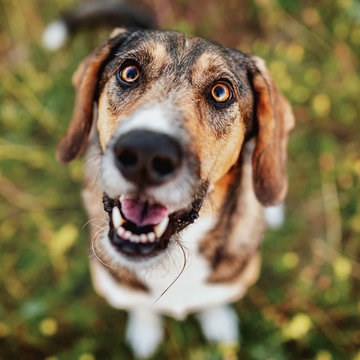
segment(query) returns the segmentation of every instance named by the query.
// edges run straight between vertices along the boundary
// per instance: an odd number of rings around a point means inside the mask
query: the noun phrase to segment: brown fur
[[[107,268],[110,273],[116,282],[119,284],[125,285],[131,289],[137,291],[145,292],[149,292],[149,288],[141,281],[138,278],[133,272],[128,269],[120,266],[115,269],[109,268]]]
[[[256,146],[253,157],[253,167],[254,171],[253,175],[255,192],[259,200],[265,205],[272,205],[281,202],[284,198],[287,190],[286,163],[286,146],[288,137],[288,133],[294,125],[294,118],[288,103],[279,91],[270,77],[261,59],[254,58],[257,69],[252,79],[257,98],[257,108],[256,108],[259,131]]]
[[[235,281],[241,277],[243,271],[246,271],[248,263],[257,253],[259,248],[264,227],[262,216],[262,209],[253,194],[252,190],[251,145],[243,150],[240,160],[240,163],[235,167],[231,171],[226,177],[225,182],[221,181],[218,185],[222,187],[222,192],[224,196],[221,202],[221,206],[218,211],[220,215],[216,225],[203,240],[201,244],[200,250],[206,257],[211,262],[213,271],[208,280],[210,282],[224,282]]]
[[[73,77],[73,83],[77,90],[73,116],[69,127],[66,134],[62,139],[58,147],[58,158],[63,162],[68,162],[74,159],[83,149],[86,144],[91,129],[93,117],[93,104],[99,76],[102,66],[116,44],[119,37],[119,33],[115,37],[111,37],[108,41],[103,44],[92,54],[81,63],[78,70]]]

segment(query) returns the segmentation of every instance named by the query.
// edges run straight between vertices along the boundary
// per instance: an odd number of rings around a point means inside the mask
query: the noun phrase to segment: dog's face
[[[259,201],[266,205],[281,201],[286,191],[285,160],[286,134],[292,125],[292,116],[288,104],[274,86],[261,61],[232,49],[227,49],[203,39],[187,37],[177,32],[144,31],[128,32],[120,29],[91,56],[82,63],[74,79],[77,97],[73,120],[66,135],[60,144],[59,157],[64,161],[70,161],[79,153],[86,143],[92,124],[94,102],[98,109],[96,122],[101,158],[100,174],[105,207],[109,214],[109,225],[101,245],[107,255],[112,254],[112,262],[118,257],[132,261],[143,260],[161,255],[171,242],[176,241],[178,233],[193,222],[198,215],[210,189],[216,188],[240,162],[240,155],[244,142],[253,135],[257,138],[253,158],[254,188]]]

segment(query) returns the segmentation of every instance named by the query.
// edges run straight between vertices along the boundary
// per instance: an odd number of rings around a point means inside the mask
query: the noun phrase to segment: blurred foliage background
[[[223,44],[256,54],[265,59],[273,76],[294,107],[297,123],[290,140],[289,161],[290,188],[287,200],[287,219],[284,227],[266,233],[263,249],[264,262],[261,278],[242,301],[235,305],[240,316],[243,340],[239,358],[255,360],[313,359],[318,360],[348,359],[360,360],[360,191],[359,123],[360,103],[360,2],[356,0],[256,0],[200,1],[178,0],[144,0],[137,2],[154,11],[162,28],[176,29],[213,39]],[[70,79],[77,65],[105,36],[104,32],[79,34],[57,53],[49,53],[41,47],[42,32],[47,23],[58,17],[60,12],[79,3],[74,0],[0,0],[0,199],[0,359],[133,359],[123,339],[126,314],[111,308],[93,292],[88,271],[88,239],[85,213],[80,204],[81,164],[79,160],[65,168],[55,160],[54,150],[70,119],[74,95]],[[195,321],[192,317],[182,323],[169,319],[165,322],[167,339],[154,358],[159,359],[221,359],[221,351],[205,342]]]

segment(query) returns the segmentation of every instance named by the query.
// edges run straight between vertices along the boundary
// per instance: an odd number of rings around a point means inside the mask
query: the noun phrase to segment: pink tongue
[[[126,219],[134,223],[138,226],[155,225],[160,223],[163,218],[168,214],[167,208],[159,204],[151,204],[145,203],[135,199],[126,199],[121,201],[121,209]]]

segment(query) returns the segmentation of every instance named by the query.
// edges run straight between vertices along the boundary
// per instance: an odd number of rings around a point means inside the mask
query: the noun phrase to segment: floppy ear
[[[276,87],[266,68],[263,60],[254,56],[252,59],[255,66],[252,70],[252,84],[255,95],[255,114],[258,132],[254,151],[252,159],[253,173],[253,181],[255,193],[259,201],[264,205],[275,205],[283,200],[287,191],[286,156],[286,151],[288,136],[288,132],[293,128],[295,120],[290,105],[280,92]]]
[[[119,45],[124,38],[127,32],[123,29],[115,29],[110,36],[109,39],[102,44],[80,64],[72,79],[76,92],[76,97],[72,119],[66,133],[59,143],[57,150],[57,156],[60,161],[66,163],[71,161],[79,155],[84,148],[88,139],[92,125],[93,119],[93,107],[98,84],[102,70],[104,65],[111,55],[113,49]]]

